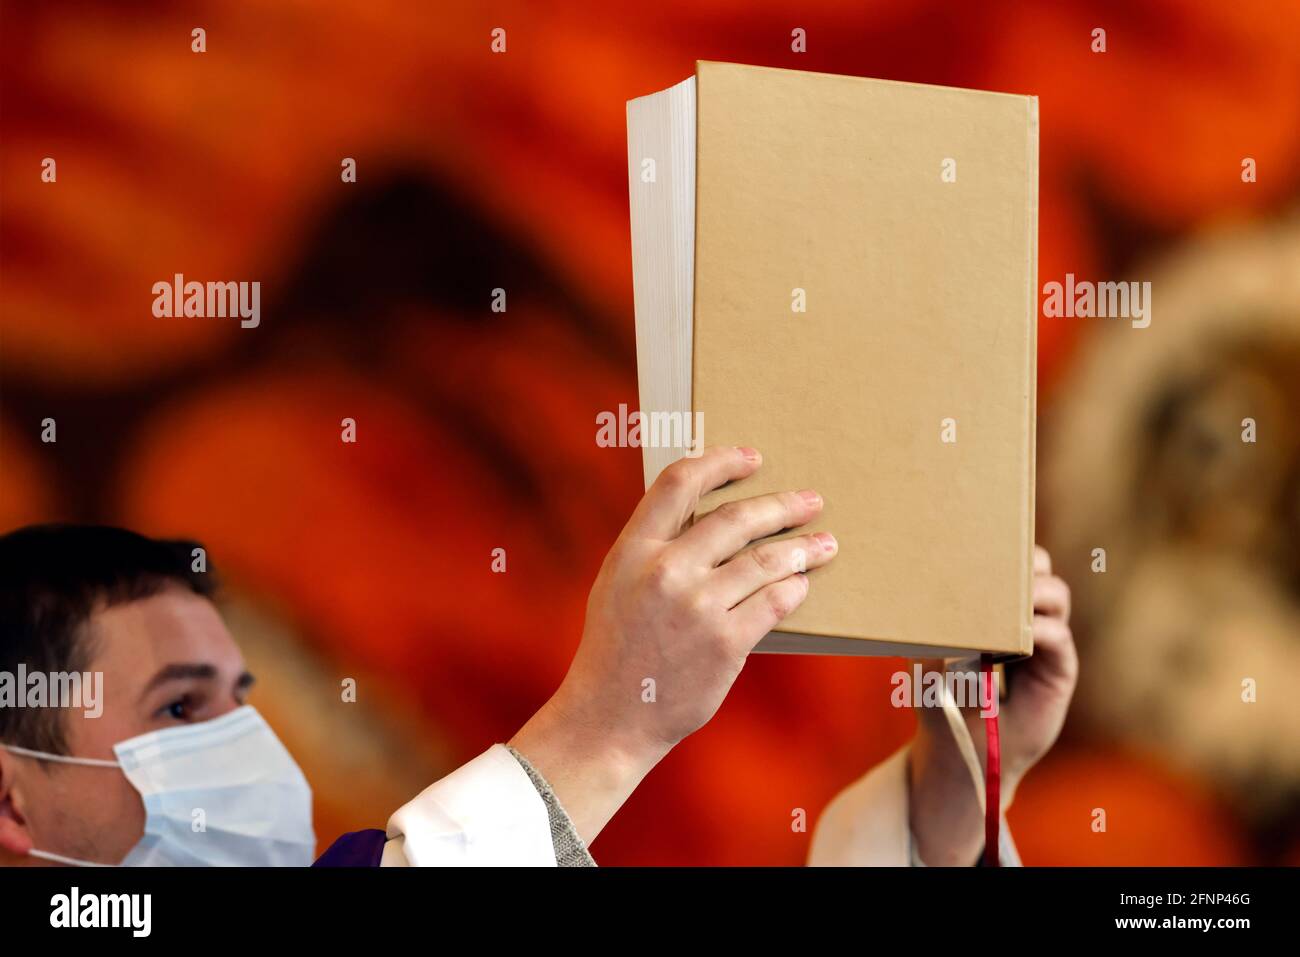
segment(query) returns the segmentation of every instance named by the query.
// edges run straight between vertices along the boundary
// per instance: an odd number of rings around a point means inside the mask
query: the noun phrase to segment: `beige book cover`
[[[764,465],[754,477],[713,493],[700,504],[700,516],[724,501],[779,490],[815,487],[827,503],[818,522],[798,531],[831,530],[841,543],[835,562],[811,573],[810,597],[759,650],[851,654],[1028,654],[1031,650],[1036,361],[1037,101],[1032,97],[701,61],[694,80],[664,93],[690,91],[694,113],[693,169],[669,160],[668,175],[693,180],[693,248],[676,244],[694,274],[686,281],[676,266],[672,281],[693,285],[693,298],[671,324],[689,329],[689,343],[649,360],[663,332],[663,316],[642,318],[643,287],[652,271],[639,251],[637,320],[643,411],[678,404],[695,412],[704,445],[751,445],[763,451]],[[629,107],[629,174],[636,248],[639,160],[631,142],[635,100]],[[689,353],[689,391],[655,384]],[[669,131],[676,150],[692,139],[689,130]]]

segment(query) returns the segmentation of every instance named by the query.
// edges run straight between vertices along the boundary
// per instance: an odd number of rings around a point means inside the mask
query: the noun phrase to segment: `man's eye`
[[[166,705],[161,711],[168,716],[176,720],[188,720],[190,716],[190,702],[187,696]]]

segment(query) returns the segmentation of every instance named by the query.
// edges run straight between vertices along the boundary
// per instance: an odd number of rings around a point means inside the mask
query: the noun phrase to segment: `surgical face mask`
[[[55,762],[119,769],[142,796],[146,814],[144,836],[120,863],[124,866],[308,866],[314,858],[315,839],[311,821],[311,789],[298,766],[258,712],[247,704],[217,719],[143,734],[114,745],[115,761],[63,756],[0,744],[11,752]],[[34,849],[30,855],[65,864],[93,866],[97,864]]]

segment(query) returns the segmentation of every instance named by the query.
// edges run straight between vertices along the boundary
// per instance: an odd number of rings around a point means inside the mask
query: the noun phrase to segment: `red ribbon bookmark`
[[[985,692],[988,696],[984,723],[986,734],[985,831],[984,866],[999,867],[1000,791],[1000,745],[998,721],[1000,702],[994,680],[992,654],[981,655],[981,669]]]

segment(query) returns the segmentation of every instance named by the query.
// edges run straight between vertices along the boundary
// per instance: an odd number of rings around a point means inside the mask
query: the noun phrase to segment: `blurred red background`
[[[684,79],[701,58],[1036,94],[1042,111],[1040,277],[1117,278],[1135,263],[1215,224],[1269,216],[1295,202],[1300,178],[1300,9],[1291,4],[1151,3],[752,2],[569,3],[3,3],[0,177],[3,371],[0,423],[0,528],[53,519],[102,522],[203,540],[233,599],[232,624],[262,675],[255,701],[287,739],[317,789],[319,836],[376,825],[425,783],[511,734],[555,688],[579,639],[588,584],[641,491],[639,450],[596,447],[595,414],[637,403],[627,211],[625,101]],[[887,706],[892,661],[760,657],[751,660],[717,719],[667,757],[593,846],[601,864],[797,864],[809,837],[790,828],[794,808],[814,818],[833,794],[910,737],[913,718]],[[1071,723],[1059,748],[1023,786],[1010,819],[1028,863],[1230,863],[1300,857],[1300,848],[1265,848],[1212,783]],[[262,325],[153,318],[151,284],[179,272],[191,278],[262,281]],[[1087,325],[1043,322],[1040,334],[1040,405],[1049,413]],[[337,701],[342,677],[360,680],[357,706]],[[1109,832],[1092,833],[1090,808],[1109,808]],[[357,420],[358,443],[339,442],[341,418]],[[492,288],[508,290],[508,313],[489,311]],[[57,420],[58,444],[40,443],[40,421]],[[1241,182],[1242,157],[1257,159],[1259,182]],[[507,29],[507,52],[490,52],[492,28]],[[490,572],[495,547],[507,549],[508,573]],[[207,53],[190,52],[193,28],[206,29]],[[790,51],[793,28],[807,30],[807,53]],[[57,183],[40,181],[43,158],[57,160]],[[1107,53],[1091,52],[1093,28],[1107,30]],[[357,183],[340,181],[343,158],[356,159]]]

